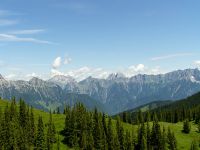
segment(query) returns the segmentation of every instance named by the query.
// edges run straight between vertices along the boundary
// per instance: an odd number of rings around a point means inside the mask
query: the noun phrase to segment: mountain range
[[[64,106],[68,104],[72,106],[75,102],[80,102],[86,105],[86,107],[91,108],[97,107],[101,110],[110,114],[114,114],[130,109],[132,109],[150,102],[160,100],[176,100],[184,98],[189,96],[199,91],[200,91],[200,71],[197,69],[188,69],[184,70],[178,70],[164,74],[154,75],[139,74],[131,77],[126,77],[120,73],[111,74],[105,79],[100,79],[89,77],[79,82],[72,78],[74,77],[58,75],[48,80],[43,80],[35,77],[28,81],[19,80],[17,81],[9,81],[5,79],[0,74],[0,96],[5,99],[11,99],[14,95],[17,99],[22,98],[27,102],[35,107],[45,109],[43,110],[51,109],[55,109],[59,106],[62,110]]]

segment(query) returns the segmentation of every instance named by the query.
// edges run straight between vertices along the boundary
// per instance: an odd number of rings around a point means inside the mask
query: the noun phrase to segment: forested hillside
[[[47,113],[33,108],[25,104],[23,100],[19,100],[19,103],[14,99],[9,103],[4,100],[0,100],[0,111],[1,109],[0,118],[0,148],[3,149],[72,149],[82,149],[86,150],[90,149],[115,150],[126,150],[165,149],[188,149],[193,141],[193,143],[193,147],[197,145],[193,138],[199,136],[195,127],[192,123],[189,134],[182,132],[183,127],[187,130],[187,124],[185,128],[181,123],[174,124],[161,122],[158,122],[158,118],[156,114],[153,115],[152,121],[142,122],[137,125],[132,125],[127,123],[123,123],[119,117],[113,119],[105,114],[100,113],[96,110],[92,111],[87,110],[80,102],[72,107],[66,107],[64,112],[55,112],[56,114]]]
[[[148,109],[150,110],[142,111],[142,109],[143,107],[137,111],[130,111],[124,112],[119,114],[125,123],[126,122],[136,124],[148,121],[152,121],[153,120],[153,116],[156,115],[157,116],[159,121],[169,122],[173,123],[177,123],[177,122],[186,120],[187,119],[190,121],[195,121],[195,123],[198,123],[200,119],[200,92],[198,93],[193,95],[185,99],[174,102],[168,103],[165,105],[158,107],[157,107],[154,109]]]

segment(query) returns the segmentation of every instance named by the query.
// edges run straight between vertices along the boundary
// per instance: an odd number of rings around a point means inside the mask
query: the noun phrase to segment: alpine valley
[[[180,99],[185,98],[199,91],[200,91],[200,70],[196,69],[188,69],[184,70],[179,70],[171,72],[165,74],[153,75],[138,74],[129,78],[120,73],[111,74],[105,79],[100,79],[89,77],[79,82],[78,82],[72,77],[59,75],[52,78],[48,80],[43,80],[35,77],[28,81],[24,81],[20,80],[16,81],[9,81],[5,79],[0,74],[0,94],[1,98],[6,99],[11,99],[14,95],[17,99],[22,98],[29,104],[35,107],[45,110],[53,110],[59,107],[62,111],[65,105],[70,105],[72,106],[78,102],[83,103],[87,108],[92,109],[96,107],[100,110],[109,114],[116,114],[123,111],[135,108],[142,105],[155,101],[166,100],[176,100]]]

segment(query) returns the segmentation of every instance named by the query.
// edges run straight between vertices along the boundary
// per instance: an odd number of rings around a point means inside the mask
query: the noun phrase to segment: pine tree
[[[123,122],[128,122],[127,113],[128,112],[123,112],[122,116],[123,115],[122,117],[123,119]]]
[[[107,150],[108,148],[106,136],[105,132],[103,132],[102,139],[102,150]]]
[[[121,150],[120,147],[120,143],[117,135],[116,137],[115,135],[114,140],[114,149],[112,150]]]
[[[132,150],[133,148],[133,144],[131,138],[130,132],[128,131],[126,131],[125,140],[125,150]]]
[[[147,136],[147,149],[150,150],[151,148],[151,130],[150,129],[149,122],[147,122],[146,130],[147,134],[146,132]]]
[[[93,136],[91,132],[90,131],[87,139],[87,150],[94,150],[94,141]]]
[[[141,145],[140,146],[140,150],[147,150],[147,142],[145,136],[142,136]]]
[[[189,132],[190,134],[191,127],[189,122],[187,118],[183,123],[183,132],[188,134]]]
[[[138,140],[137,149],[141,150],[146,149],[147,149],[146,133],[146,132],[144,123],[142,123],[142,124],[138,126]]]
[[[198,145],[196,140],[193,140],[191,144],[190,150],[198,150],[198,148],[199,150]]]
[[[113,150],[114,148],[114,137],[112,127],[112,121],[110,117],[109,116],[108,125],[107,132],[107,136],[108,150]]]
[[[179,120],[179,115],[176,109],[174,117],[174,123],[177,123]]]
[[[198,132],[200,132],[200,121],[198,121]]]
[[[106,134],[104,135],[107,136],[107,127],[106,120],[106,116],[103,112],[102,120],[102,124],[103,128],[104,131],[102,131]]]
[[[45,142],[44,127],[42,117],[40,116],[38,120],[37,132],[36,137],[35,146],[36,150],[43,150],[45,147]]]
[[[10,118],[8,105],[7,105],[4,110],[4,116],[2,116],[2,120],[1,124],[2,132],[1,131],[2,139],[2,143],[6,150],[7,149],[11,149],[11,145],[10,145],[12,138],[10,134],[11,134],[10,130],[9,126],[10,128]]]
[[[153,149],[157,150],[161,149],[162,145],[161,146],[162,140],[161,142],[162,137],[161,139],[161,133],[160,126],[158,122],[159,121],[154,121],[153,124],[151,134],[151,145],[153,148]]]
[[[81,136],[80,144],[80,148],[83,150],[87,150],[87,141],[86,132],[84,131]]]
[[[57,134],[57,141],[56,139],[57,143],[57,150],[60,150],[60,137],[58,132]]]
[[[137,143],[137,139],[134,128],[132,130],[132,142],[133,148],[136,147]]]
[[[19,104],[20,104],[19,109],[19,117],[20,125],[24,128],[26,125],[26,118],[27,120],[26,115],[26,104],[25,103],[21,98]]]
[[[152,121],[151,120],[150,112],[148,110],[146,117],[146,122]]]
[[[50,150],[52,149],[53,145],[53,143],[57,142],[56,141],[56,136],[55,138],[56,133],[55,126],[52,119],[52,115],[50,111],[50,115],[48,125],[47,133],[46,137],[47,149]]]
[[[168,136],[167,134],[168,142],[168,148],[171,150],[177,150],[177,143],[176,139],[174,135],[175,134],[171,132],[170,128],[168,128]]]
[[[124,130],[119,117],[117,117],[116,127],[118,139],[120,144],[120,149],[123,150],[124,150]]]
[[[165,127],[163,127],[162,135],[161,144],[161,148],[162,150],[166,150],[167,148],[167,143],[166,145],[167,141],[167,137]]]
[[[11,119],[17,115],[16,104],[15,96],[14,98],[13,96],[10,108],[10,118],[11,116],[10,120]]]
[[[140,109],[138,115],[139,115],[139,119],[138,117],[140,123],[144,123],[144,120],[143,115]]]
[[[71,147],[73,147],[75,145],[76,141],[76,136],[77,136],[75,132],[75,127],[76,129],[75,124],[76,120],[74,112],[70,111],[71,112],[66,113],[65,123],[65,127],[63,132],[64,138],[64,143]]]
[[[30,132],[29,138],[30,136],[30,142],[33,146],[35,138],[35,122],[33,110],[33,107],[31,107],[30,116],[30,121],[29,119],[30,123],[30,131],[29,134]]]
[[[101,136],[102,138],[101,122],[100,121],[98,112],[96,108],[95,107],[94,114],[94,119],[93,117],[94,121],[93,135],[94,141],[94,145],[95,149],[100,150],[102,147],[102,141]]]
[[[20,131],[21,131],[18,123],[17,122],[17,118],[13,118],[13,120],[9,122],[9,133],[10,131],[9,136],[9,145],[10,149],[20,149],[25,150],[25,144],[24,137],[21,137],[24,135],[21,135]]]
[[[3,123],[2,116],[2,111],[0,107],[0,148],[1,150],[4,143],[3,142],[3,134],[2,121]]]

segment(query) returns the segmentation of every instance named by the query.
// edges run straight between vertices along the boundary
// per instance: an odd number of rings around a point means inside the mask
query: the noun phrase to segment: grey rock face
[[[76,95],[87,95],[91,98],[86,97],[91,101],[87,100],[87,104],[91,102],[94,105],[98,103],[98,106],[102,105],[108,113],[112,114],[139,106],[146,103],[157,100],[174,100],[181,99],[200,91],[200,71],[197,69],[188,69],[175,71],[169,73],[157,75],[144,75],[140,74],[129,78],[126,77],[122,74],[112,74],[106,79],[98,79],[90,77],[84,80],[79,82],[75,81],[72,77],[60,76],[56,76],[46,81],[36,78],[34,78],[29,81],[6,81],[0,74],[0,96],[4,98],[11,98],[12,96],[21,97],[28,101],[31,104],[33,104],[39,107],[47,109],[53,106],[62,106],[70,100],[67,97],[71,97],[70,101],[75,101],[75,98],[81,98]],[[69,95],[69,94],[75,95],[73,96]],[[74,97],[74,100],[71,98]]]

